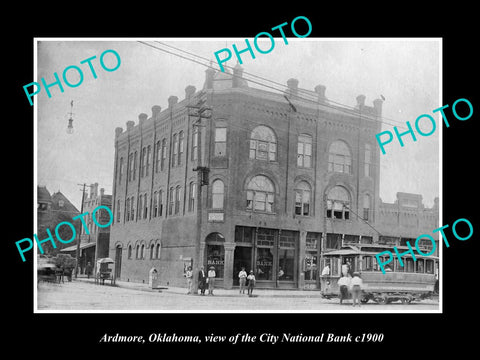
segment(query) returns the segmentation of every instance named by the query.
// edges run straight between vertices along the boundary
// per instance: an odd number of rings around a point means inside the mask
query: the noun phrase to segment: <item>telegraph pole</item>
[[[75,279],[77,279],[78,275],[78,266],[80,254],[80,253],[81,231],[82,230],[80,230],[77,235],[78,235],[77,240],[76,256],[75,273]],[[85,184],[76,184],[81,186],[83,185],[82,196],[81,209],[80,214],[83,214],[84,198],[85,194],[85,190],[86,184],[84,183]]]
[[[193,281],[193,289],[196,294],[198,291],[198,275],[200,268],[200,264],[199,264],[201,256],[200,252],[202,217],[202,185],[208,185],[208,176],[209,168],[202,166],[201,133],[202,135],[201,128],[206,126],[201,124],[202,119],[207,119],[211,117],[211,115],[201,115],[207,110],[212,110],[204,105],[207,100],[200,99],[196,105],[187,106],[187,108],[191,108],[196,110],[196,114],[193,116],[198,116],[198,120],[192,125],[197,127],[197,167],[192,170],[197,172],[197,232],[195,242],[194,272]]]

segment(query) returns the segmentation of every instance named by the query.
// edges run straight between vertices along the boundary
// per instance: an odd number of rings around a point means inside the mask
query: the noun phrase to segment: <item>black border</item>
[[[9,55],[4,55],[7,84],[4,93],[4,109],[8,109],[4,122],[7,128],[4,151],[4,192],[7,196],[4,206],[8,209],[5,225],[4,259],[8,260],[4,268],[4,295],[9,304],[5,311],[14,315],[7,326],[6,345],[16,350],[24,344],[34,349],[70,349],[73,355],[79,350],[89,355],[99,351],[111,354],[129,349],[150,351],[167,356],[169,350],[176,349],[180,355],[189,350],[199,353],[201,358],[209,356],[209,350],[218,356],[226,356],[216,350],[246,348],[253,353],[259,350],[280,351],[294,347],[300,356],[314,356],[333,351],[337,353],[352,349],[360,354],[389,355],[404,351],[406,356],[435,353],[455,345],[465,351],[474,344],[475,326],[471,327],[476,303],[476,277],[479,272],[474,269],[478,245],[476,241],[478,224],[476,186],[476,130],[479,105],[476,83],[479,78],[476,51],[474,8],[458,3],[448,9],[438,8],[422,9],[404,4],[381,3],[377,5],[368,3],[342,4],[333,9],[319,2],[312,11],[302,5],[276,3],[262,12],[243,3],[220,3],[190,4],[184,9],[166,5],[138,5],[134,10],[119,4],[111,4],[104,10],[97,6],[79,5],[59,12],[32,8],[18,20],[22,33],[13,35],[3,43]],[[459,98],[467,98],[473,104],[474,116],[467,121],[456,121],[449,111],[450,128],[443,128],[443,224],[451,224],[459,218],[469,218],[475,229],[472,239],[462,242],[454,239],[449,231],[450,248],[444,248],[443,283],[443,314],[168,314],[33,314],[33,260],[31,254],[23,264],[13,242],[33,234],[33,109],[26,100],[22,87],[33,79],[33,37],[241,37],[248,38],[300,15],[308,17],[313,25],[312,37],[443,37],[443,104],[451,104]],[[343,344],[307,343],[270,345],[261,343],[233,345],[217,344],[213,346],[180,344],[99,344],[98,340],[106,333],[145,335],[161,332],[204,336],[212,333],[229,336],[238,333],[286,333],[310,335],[332,332],[339,334],[384,333],[383,343]],[[5,34],[11,34],[13,29],[4,29]]]

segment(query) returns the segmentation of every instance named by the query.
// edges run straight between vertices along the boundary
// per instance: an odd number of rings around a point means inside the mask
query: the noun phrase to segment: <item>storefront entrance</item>
[[[238,273],[243,266],[247,272],[253,269],[257,281],[255,286],[267,288],[296,288],[298,283],[298,254],[299,232],[295,231],[274,229],[257,228],[237,226],[235,233],[235,240],[233,284],[238,286]]]

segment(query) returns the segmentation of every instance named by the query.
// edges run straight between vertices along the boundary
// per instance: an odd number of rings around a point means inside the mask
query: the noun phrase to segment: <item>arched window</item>
[[[269,127],[263,126],[259,126],[252,130],[250,141],[250,150],[249,155],[250,159],[274,161],[276,160],[276,156],[277,142],[275,134]]]
[[[150,259],[153,259],[154,257],[154,246],[153,242],[150,246]]]
[[[161,248],[161,244],[159,243],[157,243],[155,253],[155,257],[156,259],[160,259]]]
[[[369,144],[365,144],[365,150],[364,169],[364,175],[368,177],[369,176],[371,176],[371,158],[372,154],[371,149],[371,145]]]
[[[141,246],[140,257],[140,259],[144,259],[145,251],[144,253],[145,249],[145,245],[143,243]]]
[[[311,205],[310,207],[311,197],[311,189],[309,184],[305,181],[301,181],[295,188],[295,214],[297,215],[310,216],[310,211]]]
[[[364,220],[368,221],[370,218],[370,208],[371,204],[370,195],[366,194],[365,193],[363,200],[363,216]]]
[[[212,208],[215,209],[223,209],[224,207],[224,184],[222,180],[216,179],[212,184]]]
[[[297,166],[309,168],[312,166],[312,137],[309,135],[303,134],[298,136],[297,155]]]
[[[327,199],[327,217],[335,219],[349,219],[349,195],[348,191],[344,188],[340,186],[335,186],[328,192]]]
[[[273,203],[274,205],[274,195],[275,191],[273,183],[266,177],[262,175],[258,175],[251,179],[247,186],[247,209],[255,211],[267,212],[272,213],[274,210]]]
[[[128,259],[131,259],[132,257],[132,246],[130,245],[128,245],[128,249],[127,254]]]
[[[346,143],[343,141],[338,140],[333,142],[330,146],[329,150],[328,167],[328,171],[331,172],[347,173],[351,173],[351,156],[350,151]]]
[[[138,243],[136,246],[136,259],[140,258],[139,257],[139,254],[140,246]]]
[[[197,192],[196,183],[194,182],[190,182],[189,187],[189,195],[188,210],[190,211],[194,211],[195,209],[195,200],[197,196]]]

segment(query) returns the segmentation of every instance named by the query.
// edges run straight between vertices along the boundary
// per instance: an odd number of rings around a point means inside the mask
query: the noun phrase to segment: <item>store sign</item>
[[[224,260],[220,259],[211,259],[207,260],[207,265],[209,266],[220,265],[224,265]]]
[[[256,264],[257,266],[272,267],[273,264],[272,261],[264,260],[257,260]]]
[[[224,213],[222,212],[212,212],[208,214],[208,221],[215,222],[215,221],[219,222],[223,222],[224,220]]]

